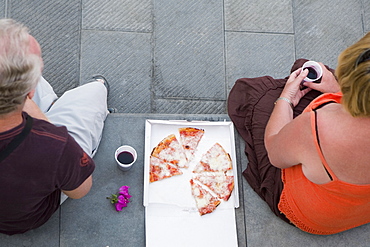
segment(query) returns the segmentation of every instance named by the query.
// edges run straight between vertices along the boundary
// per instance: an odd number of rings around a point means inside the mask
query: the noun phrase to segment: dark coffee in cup
[[[134,161],[134,157],[133,154],[127,151],[122,151],[124,152],[119,153],[117,157],[118,161],[123,164],[129,164],[133,162]]]
[[[309,67],[307,68],[309,72],[308,73],[307,77],[310,79],[314,80],[317,79],[318,76],[316,70],[313,68]]]
[[[308,70],[308,74],[304,79],[304,81],[319,82],[318,80],[322,77],[323,70],[320,64],[314,61],[308,61],[304,63],[302,67],[302,72],[306,69]]]

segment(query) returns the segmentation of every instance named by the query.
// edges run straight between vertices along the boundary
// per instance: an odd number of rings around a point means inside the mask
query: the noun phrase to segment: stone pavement
[[[183,1],[161,0],[62,0],[58,1],[42,0],[0,0],[0,16],[13,18],[26,24],[42,46],[45,65],[44,76],[54,87],[59,95],[67,90],[86,82],[91,75],[98,73],[105,75],[111,84],[111,91],[108,101],[109,107],[116,108],[118,113],[112,114],[108,117],[101,146],[95,158],[97,165],[94,187],[88,196],[80,200],[68,200],[46,225],[23,235],[11,236],[0,235],[0,246],[145,246],[144,221],[141,217],[143,210],[140,194],[126,214],[107,213],[103,192],[114,190],[122,182],[112,180],[112,176],[117,179],[126,179],[139,189],[142,183],[140,170],[133,172],[137,177],[124,174],[112,175],[110,169],[112,150],[118,145],[131,141],[132,133],[125,128],[147,117],[170,119],[175,116],[182,119],[224,119],[226,112],[226,100],[229,91],[237,78],[269,75],[279,78],[287,76],[294,61],[301,57],[322,62],[335,68],[337,57],[342,50],[370,31],[370,0],[191,0]],[[369,225],[331,236],[316,236],[307,234],[282,222],[274,216],[242,178],[240,184],[242,207],[238,209],[237,216],[242,215],[244,227],[238,224],[239,246],[370,246]],[[243,142],[238,142],[240,171],[245,168],[247,160],[243,153]],[[139,220],[133,225],[127,226],[136,215]],[[143,126],[138,126],[138,131],[142,131]],[[121,131],[117,138],[116,131]],[[143,136],[136,138],[143,140]]]

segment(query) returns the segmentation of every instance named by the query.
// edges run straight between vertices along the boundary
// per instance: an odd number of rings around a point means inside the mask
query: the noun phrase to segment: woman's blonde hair
[[[26,98],[27,94],[35,88],[41,75],[42,61],[38,55],[30,53],[30,36],[27,28],[21,24],[11,19],[1,19],[0,22],[0,115],[2,115],[13,111],[23,104]]]
[[[335,72],[343,94],[342,103],[346,110],[354,117],[359,116],[366,117],[370,117],[370,33],[368,33],[356,43],[349,47],[340,54],[338,60],[338,65]]]

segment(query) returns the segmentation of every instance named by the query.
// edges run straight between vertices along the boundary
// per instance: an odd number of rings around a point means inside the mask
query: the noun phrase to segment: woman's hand
[[[287,81],[282,93],[281,92],[281,97],[287,98],[288,99],[292,102],[293,106],[296,106],[299,102],[302,97],[312,89],[308,88],[307,88],[303,90],[300,90],[300,85],[303,80],[308,74],[308,68],[303,71],[299,68],[292,73]]]
[[[340,91],[340,88],[338,83],[335,77],[331,71],[329,71],[323,63],[319,62],[320,66],[322,67],[323,73],[321,80],[321,83],[308,82],[304,82],[303,85],[315,90],[319,91],[323,93],[336,93]]]

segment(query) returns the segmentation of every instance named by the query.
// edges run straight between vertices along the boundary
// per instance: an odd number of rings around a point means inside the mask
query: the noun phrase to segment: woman
[[[332,70],[320,63],[323,68],[321,83],[303,82],[307,89],[300,90],[300,84],[307,74],[307,70],[301,71],[301,66],[306,60],[300,59],[294,64],[289,78],[277,80],[267,76],[253,79],[239,79],[231,90],[228,101],[229,114],[238,131],[246,142],[246,153],[250,162],[243,174],[251,186],[270,207],[277,216],[309,233],[326,235],[341,232],[370,222],[370,99],[370,32],[359,41],[341,53],[335,78]]]

